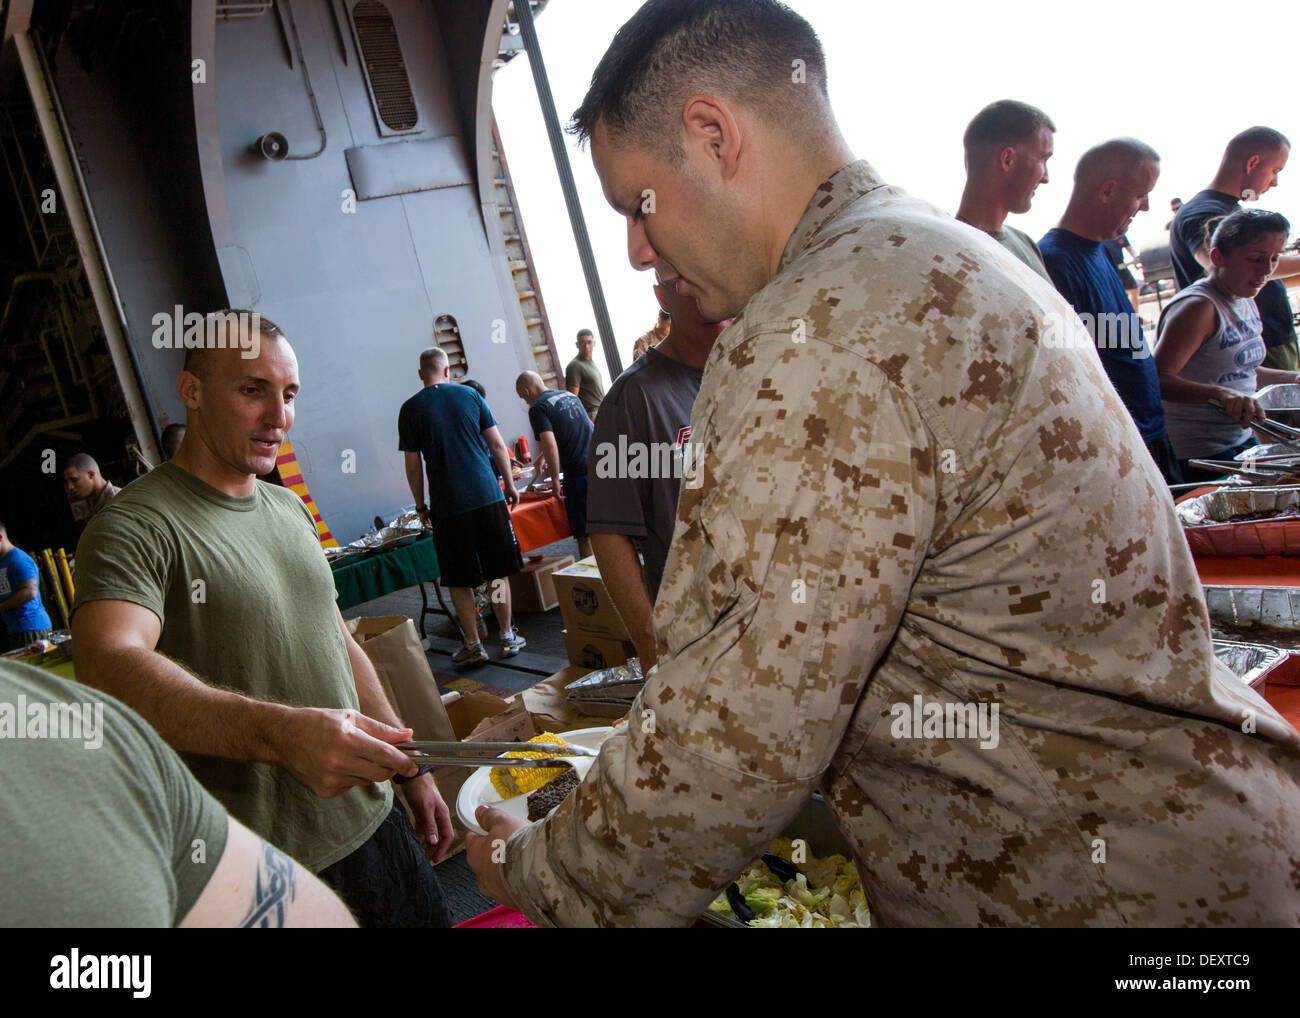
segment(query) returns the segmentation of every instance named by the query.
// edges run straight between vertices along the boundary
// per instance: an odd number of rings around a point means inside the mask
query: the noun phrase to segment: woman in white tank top
[[[1221,475],[1187,465],[1190,458],[1229,458],[1257,442],[1249,428],[1250,423],[1265,418],[1253,395],[1263,385],[1300,383],[1300,376],[1293,372],[1259,367],[1266,354],[1255,296],[1275,270],[1290,229],[1289,221],[1277,213],[1253,209],[1238,211],[1207,224],[1209,274],[1179,292],[1166,307],[1160,321],[1155,354],[1167,431],[1187,481],[1212,480]],[[1210,399],[1221,403],[1224,412],[1210,405]]]

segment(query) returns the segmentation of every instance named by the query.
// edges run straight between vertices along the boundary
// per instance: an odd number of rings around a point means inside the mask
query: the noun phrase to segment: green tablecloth
[[[71,680],[76,680],[74,665],[72,661],[64,660],[41,665],[46,669],[63,678]]]
[[[437,579],[441,575],[431,532],[427,532],[407,546],[349,561],[332,570],[338,597],[337,602],[340,609],[345,609],[395,591]]]

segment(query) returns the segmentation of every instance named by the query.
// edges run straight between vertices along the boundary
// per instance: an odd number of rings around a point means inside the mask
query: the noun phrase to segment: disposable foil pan
[[[1300,385],[1292,384],[1278,384],[1264,387],[1255,394],[1255,398],[1262,408],[1266,410],[1270,419],[1282,424],[1294,427],[1300,427]]]
[[[1270,682],[1285,685],[1300,685],[1300,587],[1236,586],[1204,586],[1213,639],[1273,647],[1291,654],[1269,677]]]
[[[1264,645],[1215,640],[1213,645],[1216,658],[1256,691],[1263,694],[1268,675],[1288,657],[1287,652],[1278,648]]]
[[[1280,519],[1230,523],[1225,521],[1238,514],[1280,510],[1300,505],[1300,486],[1223,489],[1182,502],[1175,508],[1193,554],[1220,556],[1300,555],[1300,515]]]

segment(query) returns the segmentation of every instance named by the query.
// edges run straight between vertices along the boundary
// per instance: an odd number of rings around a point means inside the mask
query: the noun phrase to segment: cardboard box
[[[559,601],[561,613],[566,629],[573,633],[580,633],[617,641],[628,639],[628,634],[603,583],[594,557],[590,557],[553,573],[553,582]],[[575,664],[580,663],[571,656],[570,660]]]
[[[607,668],[626,663],[629,658],[636,656],[635,646],[628,640],[600,636],[582,632],[576,632],[566,629],[563,634],[566,651],[570,664],[576,668],[591,670]]]
[[[552,556],[533,561],[526,561],[524,570],[509,578],[513,613],[544,612],[556,607],[558,600],[553,580],[553,573],[574,564],[573,556]]]
[[[464,694],[454,692],[443,695],[441,699],[457,740],[496,742],[526,741],[536,734],[531,717],[521,698],[509,702],[491,694],[477,691]],[[466,767],[437,767],[432,773],[439,791],[450,811],[454,835],[452,847],[444,858],[449,859],[463,850],[466,831],[457,814],[456,801],[461,787],[474,771]]]

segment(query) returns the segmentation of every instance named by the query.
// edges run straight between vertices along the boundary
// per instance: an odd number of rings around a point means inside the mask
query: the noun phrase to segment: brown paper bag
[[[404,616],[351,619],[347,624],[362,649],[374,666],[386,696],[404,725],[412,729],[416,740],[456,741],[457,735],[443,705],[439,690],[412,620]]]

